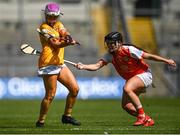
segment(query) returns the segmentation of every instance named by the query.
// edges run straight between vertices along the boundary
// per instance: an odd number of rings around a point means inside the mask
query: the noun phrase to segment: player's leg
[[[122,97],[122,108],[131,115],[137,117],[138,115],[137,111],[129,96],[128,96],[126,92],[123,92]]]
[[[69,91],[68,95],[67,95],[65,108],[64,115],[62,117],[62,122],[65,123],[69,123],[75,125],[80,125],[80,122],[77,121],[71,117],[73,107],[75,103],[76,99],[79,89],[79,87],[75,78],[71,71],[70,71],[68,67],[63,67],[58,77],[58,81],[62,83]]]
[[[145,115],[145,113],[139,98],[138,96],[142,93],[145,92],[145,88],[149,86],[152,82],[152,76],[149,72],[147,73],[141,74],[132,78],[126,82],[125,86],[124,87],[124,91],[130,99],[132,102],[132,103],[135,107],[137,111],[137,120],[134,124],[135,126],[142,125],[149,126],[153,126],[154,124],[153,118],[152,120],[148,115]]]
[[[127,94],[127,93],[123,91],[122,98],[122,108],[126,111],[131,115],[137,117],[138,115],[137,110],[135,106],[130,98]],[[143,89],[141,90],[138,91],[140,92],[135,92],[138,97],[140,94],[145,92],[147,90]]]
[[[123,92],[122,101],[122,108],[126,111],[131,115],[137,117],[138,115],[137,111],[134,105],[131,100],[127,94]],[[143,122],[144,124],[142,125],[147,126],[153,126],[154,124],[154,120],[146,114],[145,117],[145,122]],[[140,95],[140,93],[135,93],[138,95]]]
[[[145,87],[144,82],[137,76],[135,76],[133,77],[127,81],[124,87],[124,92],[126,96],[127,93],[127,95],[130,99],[132,103],[137,111],[137,115],[136,113],[138,119],[137,120],[134,124],[135,125],[140,125],[144,124],[145,117],[145,113],[140,100],[137,94],[137,93],[141,93],[142,91]]]
[[[54,98],[56,92],[57,82],[57,75],[53,75],[49,76],[50,75],[46,75],[42,77],[44,78],[43,79],[45,88],[45,96],[42,101],[41,104],[39,118],[37,123],[36,124],[37,127],[41,127],[41,124],[42,126],[44,122],[49,108],[51,103]]]

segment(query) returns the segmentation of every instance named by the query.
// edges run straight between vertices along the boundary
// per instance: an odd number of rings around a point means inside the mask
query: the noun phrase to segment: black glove
[[[65,41],[68,43],[72,43],[73,41],[72,37],[70,35],[66,35],[65,37]]]

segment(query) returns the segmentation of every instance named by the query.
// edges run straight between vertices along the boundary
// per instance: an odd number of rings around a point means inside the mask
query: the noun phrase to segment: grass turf
[[[141,100],[144,106],[145,110],[148,114],[152,116],[155,121],[155,126],[151,127],[137,127],[131,126],[136,119],[128,114],[122,110],[121,105],[120,99],[114,100],[106,100],[108,99],[100,100],[79,100],[77,101],[73,111],[73,116],[82,122],[82,126],[64,125],[60,123],[60,119],[64,109],[65,100],[59,100],[55,99],[50,108],[46,121],[44,128],[36,128],[35,123],[38,117],[39,112],[40,100],[0,100],[0,133],[3,134],[66,134],[115,134],[119,133],[128,134],[130,133],[135,134],[155,134],[175,134],[180,133],[180,98],[142,98]]]

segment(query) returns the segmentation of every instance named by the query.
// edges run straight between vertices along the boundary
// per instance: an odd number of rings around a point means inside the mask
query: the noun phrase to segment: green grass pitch
[[[82,122],[82,126],[64,125],[60,123],[60,118],[63,113],[65,102],[65,100],[61,100],[55,99],[50,108],[46,121],[44,128],[36,128],[35,123],[38,117],[39,112],[40,100],[0,100],[0,133],[3,134],[116,134],[120,133],[127,134],[140,134],[180,134],[180,98],[148,98],[142,97],[141,100],[145,109],[148,114],[152,116],[155,121],[155,126],[151,127],[137,127],[131,126],[136,119],[128,114],[122,110],[121,105],[120,99],[110,100],[105,99],[99,100],[79,100],[77,101],[73,111],[73,116]]]

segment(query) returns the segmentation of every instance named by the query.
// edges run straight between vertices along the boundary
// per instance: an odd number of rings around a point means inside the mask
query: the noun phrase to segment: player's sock
[[[137,118],[136,123],[135,121],[134,126],[139,126],[144,124],[145,122],[145,115],[144,110],[142,106],[143,105],[139,105],[137,108],[138,115]]]
[[[42,123],[44,123],[44,122],[46,118],[46,114],[40,114],[39,119],[38,121]]]
[[[142,105],[139,105],[137,108],[138,116],[140,116],[145,117],[145,113],[143,108]]]
[[[72,107],[68,107],[70,108],[65,108],[65,110],[64,115],[69,116],[71,116],[72,111]]]

